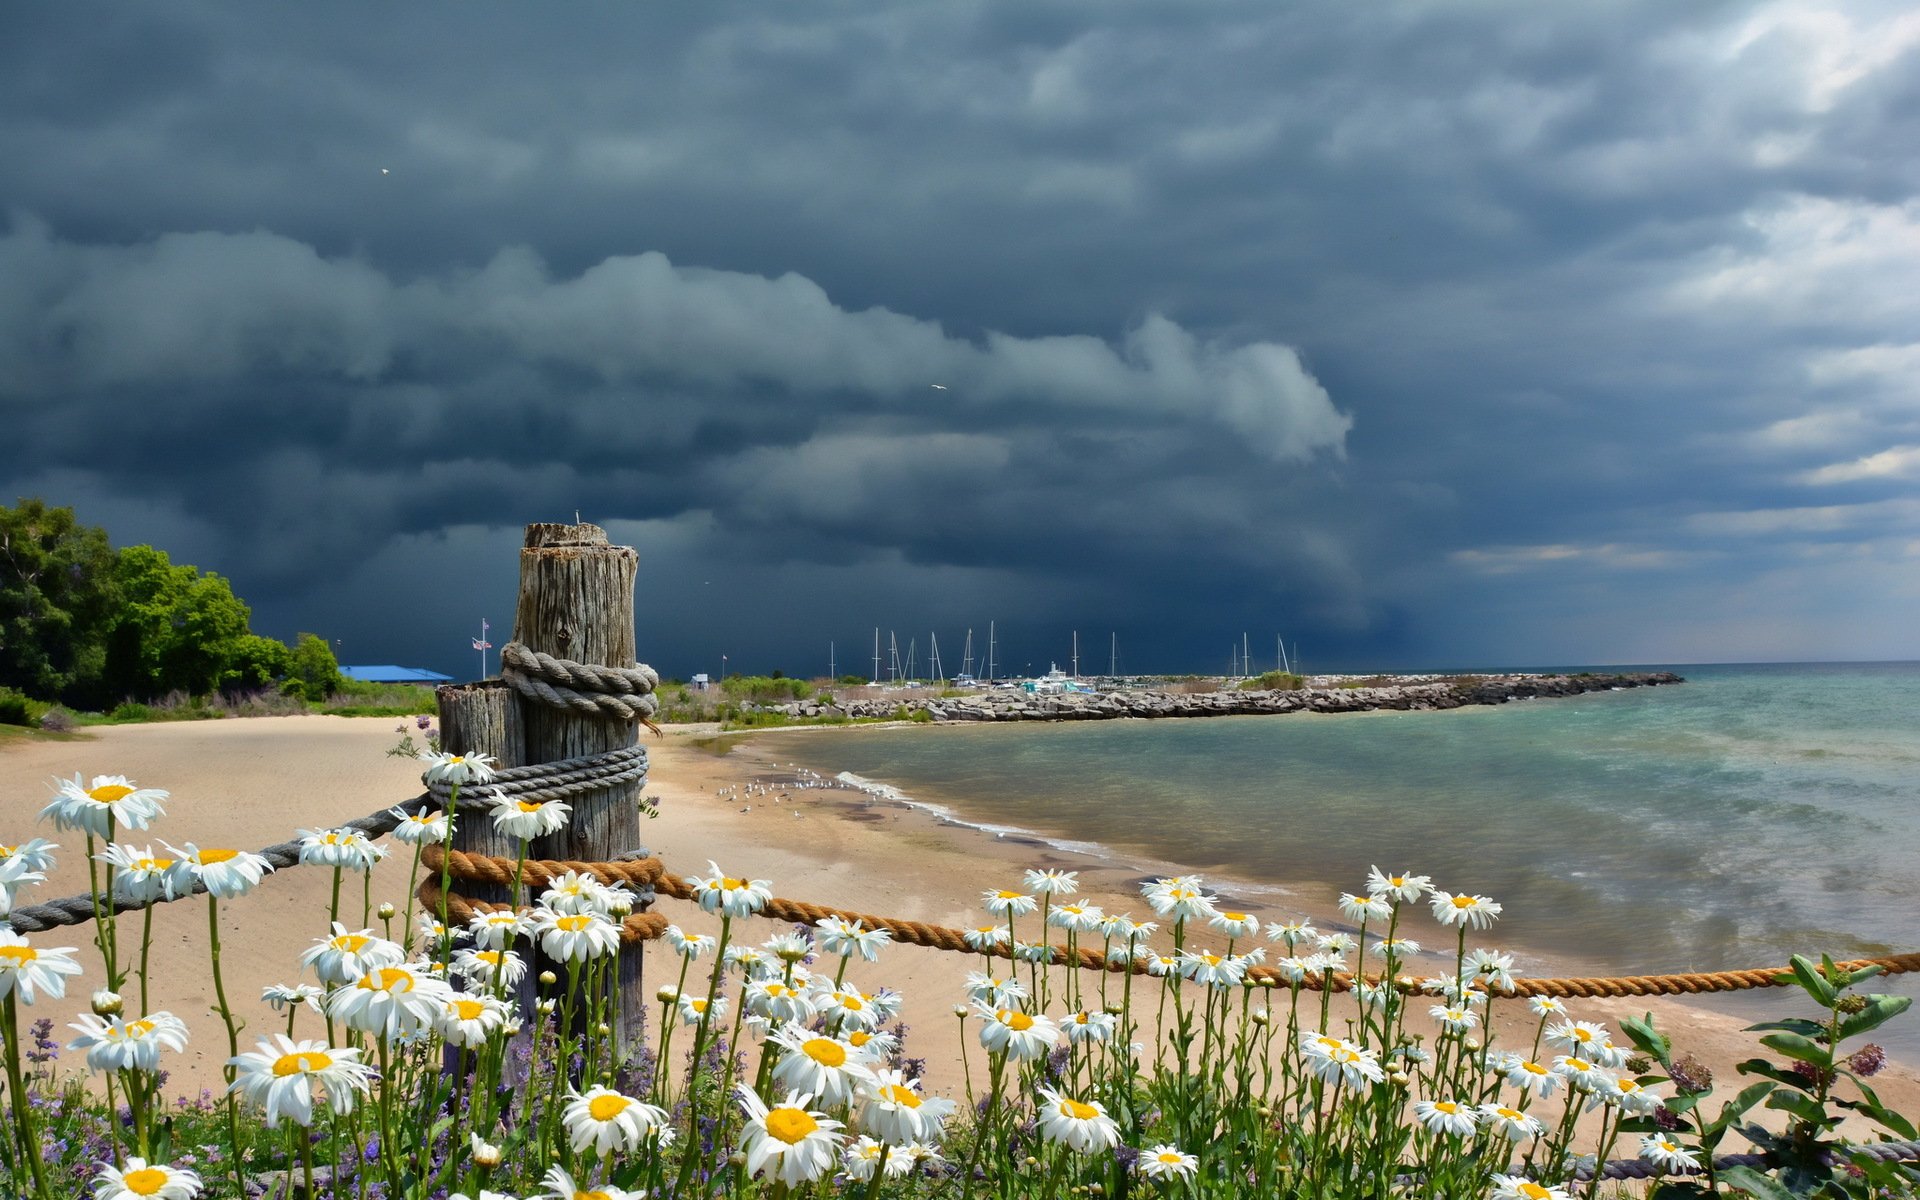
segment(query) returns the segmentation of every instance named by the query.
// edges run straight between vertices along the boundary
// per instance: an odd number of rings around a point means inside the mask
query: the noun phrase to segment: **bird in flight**
[[[936,384],[929,385],[936,390],[948,390],[945,385]]]
[[[383,175],[389,174],[389,169],[382,167],[379,172]]]

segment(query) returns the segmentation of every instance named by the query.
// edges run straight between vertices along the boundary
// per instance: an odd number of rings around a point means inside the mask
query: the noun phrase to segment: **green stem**
[[[23,1157],[28,1164],[36,1195],[44,1200],[48,1197],[38,1136],[35,1126],[33,1109],[22,1080],[16,999],[14,992],[8,991],[4,1005],[4,1027],[0,1029],[6,1044],[6,1069],[11,1100]]]
[[[211,964],[218,1008],[227,1032],[231,1059],[238,1056],[238,1031],[226,996],[221,968],[221,950],[218,915],[218,899],[209,893],[208,908]],[[226,1098],[227,1118],[231,1147],[230,1158],[239,1195],[246,1196],[246,1185],[241,1149],[236,1096],[231,1089],[235,1076],[235,1069],[230,1062],[223,1069],[223,1075],[228,1087]]]

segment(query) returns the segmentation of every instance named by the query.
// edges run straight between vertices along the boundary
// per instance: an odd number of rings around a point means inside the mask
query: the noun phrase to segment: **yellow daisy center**
[[[1455,1102],[1447,1101],[1435,1102],[1434,1107],[1437,1111],[1451,1115],[1458,1112],[1458,1106]]]
[[[544,803],[521,800],[516,802],[517,808],[523,813],[536,813],[542,810]]]
[[[900,1085],[888,1084],[879,1089],[880,1096],[884,1099],[907,1108],[916,1109],[920,1107],[922,1103],[921,1098],[910,1089]]]
[[[1164,1151],[1156,1155],[1157,1161],[1169,1165],[1179,1165],[1183,1161],[1181,1156],[1178,1152]]]
[[[15,967],[22,967],[26,964],[35,961],[38,957],[38,952],[29,946],[6,946],[0,948],[0,960],[10,964]]]
[[[1586,1060],[1575,1057],[1569,1057],[1566,1061],[1568,1066],[1577,1071],[1586,1071],[1592,1069],[1592,1064]]]
[[[1024,893],[1006,890],[1002,890],[997,893],[997,897],[1002,900],[1015,900],[1023,897]]]
[[[226,862],[236,858],[240,851],[233,849],[204,849],[197,852],[197,859],[201,865],[213,865]]]
[[[1210,966],[1216,966],[1223,961],[1221,957],[1210,953],[1204,953],[1199,957]]]
[[[844,1065],[847,1057],[845,1047],[832,1039],[814,1038],[803,1043],[802,1050],[807,1057],[823,1065],[836,1068]]]
[[[1033,1024],[1033,1018],[1024,1012],[1002,1010],[999,1015],[999,1019],[1009,1028],[1016,1031],[1024,1031],[1030,1029]]]
[[[468,999],[456,999],[452,1005],[460,1020],[467,1021],[478,1019],[486,1010],[486,1006],[480,1002]]]
[[[287,1077],[297,1074],[324,1070],[332,1065],[332,1058],[324,1052],[304,1051],[284,1055],[277,1059],[272,1066],[272,1073],[277,1077]]]
[[[1099,1114],[1097,1109],[1084,1103],[1068,1098],[1062,1098],[1057,1109],[1061,1115],[1078,1120],[1085,1121],[1095,1119]]]
[[[1547,1188],[1530,1181],[1522,1181],[1517,1184],[1516,1190],[1531,1200],[1549,1200],[1551,1193]]]
[[[748,882],[743,879],[728,877],[723,877],[721,881],[722,888],[729,890],[738,890],[748,887]]]
[[[862,1000],[857,996],[845,993],[837,993],[835,997],[842,1007],[855,1012],[862,1011],[864,1007]]]
[[[1518,1110],[1504,1107],[1498,1107],[1495,1111],[1498,1116],[1509,1121],[1518,1121],[1524,1118],[1524,1114]]]
[[[596,1121],[605,1122],[613,1120],[628,1108],[632,1102],[628,1097],[615,1094],[603,1094],[593,1098],[589,1103],[588,1108],[589,1115]]]
[[[1341,1044],[1339,1040],[1331,1037],[1321,1036],[1315,1040],[1323,1049],[1331,1051],[1341,1049]]]
[[[1247,918],[1247,914],[1239,912],[1227,912],[1223,914],[1226,920],[1233,922],[1244,922]]]
[[[475,951],[475,959],[491,966],[498,966],[502,960],[502,952],[491,950]]]
[[[365,990],[380,990],[390,992],[411,992],[413,985],[413,979],[407,971],[394,967],[384,967],[363,977],[357,986]]]
[[[350,953],[357,953],[367,945],[371,939],[365,935],[352,934],[338,936],[332,940],[334,948]]]
[[[128,1023],[124,1028],[127,1034],[136,1039],[142,1038],[155,1030],[156,1026],[153,1021],[146,1019],[141,1019]]]
[[[159,1168],[145,1167],[125,1174],[122,1178],[123,1185],[129,1191],[138,1196],[150,1196],[158,1194],[168,1181],[167,1173]]]
[[[135,789],[124,785],[112,784],[91,789],[87,794],[90,799],[104,805],[111,805],[132,794]]]
[[[819,1123],[803,1110],[796,1108],[780,1108],[770,1111],[765,1121],[766,1129],[770,1135],[790,1145],[797,1144],[819,1129]]]
[[[1397,888],[1405,885],[1406,881],[1405,876],[1391,876],[1388,881],[1391,885]]]
[[[871,1039],[871,1033],[855,1030],[848,1035],[848,1042],[856,1048],[864,1047]]]
[[[1457,909],[1464,910],[1475,906],[1475,901],[1474,897],[1462,895],[1453,897],[1451,901],[1452,905]]]
[[[603,1191],[586,1191],[576,1190],[573,1194],[573,1200],[610,1200],[610,1193]]]
[[[1540,1075],[1545,1075],[1549,1073],[1547,1068],[1536,1062],[1528,1061],[1523,1063],[1521,1069],[1531,1074]]]
[[[590,923],[590,918],[585,915],[570,915],[557,918],[554,923],[556,928],[568,932],[579,932],[587,928]]]

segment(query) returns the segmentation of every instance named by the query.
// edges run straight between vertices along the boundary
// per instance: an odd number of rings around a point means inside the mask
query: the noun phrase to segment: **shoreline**
[[[1015,886],[1027,866],[1079,870],[1084,899],[1113,911],[1149,915],[1136,889],[1141,877],[1180,867],[1125,855],[1097,857],[1012,833],[998,837],[918,805],[920,798],[875,796],[847,787],[815,787],[801,755],[765,737],[785,730],[719,735],[710,727],[673,727],[666,737],[647,740],[654,761],[647,788],[662,816],[643,825],[643,840],[676,874],[704,873],[711,858],[736,875],[772,880],[774,894],[959,928],[980,924],[979,894],[987,887]],[[390,718],[287,717],[97,728],[81,740],[0,742],[0,791],[7,814],[0,833],[13,839],[47,832],[34,821],[52,775],[121,774],[173,793],[167,814],[143,841],[254,847],[407,800],[419,792],[415,764],[382,756],[396,738]],[[298,979],[297,952],[325,932],[329,875],[303,867],[272,877],[252,896],[221,906],[228,991],[249,1027],[242,1043],[284,1024],[257,1000],[261,986]],[[190,1024],[193,1042],[171,1065],[173,1094],[217,1087],[225,1049],[206,971],[205,907],[189,901],[156,908],[154,1009],[168,1008]],[[868,992],[883,985],[904,992],[909,1055],[925,1060],[933,1090],[954,1096],[963,1085],[954,1038],[962,1031],[951,1013],[965,973],[981,966],[972,956],[897,946],[850,975]],[[1574,1015],[1610,1023],[1653,1009],[1671,1036],[1726,1072],[1757,1049],[1742,1020],[1690,1001],[1630,999],[1575,1001]],[[1317,888],[1268,889],[1210,871],[1209,887],[1271,920],[1283,913],[1309,916],[1326,929],[1350,927]],[[101,973],[86,928],[42,936],[50,944],[77,945],[86,973],[73,982],[65,1002],[36,1005],[28,1018],[50,1017],[63,1043]],[[25,904],[85,890],[85,869],[72,836],[51,880],[20,895]],[[1877,1083],[1896,1105],[1920,1108],[1920,1076],[1897,1057]],[[369,901],[405,903],[406,863],[398,856],[375,871]],[[1528,974],[1585,974],[1577,954],[1527,955]],[[656,907],[686,929],[712,932],[718,925],[692,905],[666,899]],[[1533,1035],[1522,1006],[1513,1003],[1499,1020],[1503,1039]],[[649,953],[648,986],[661,982],[661,957]],[[351,887],[347,918],[358,928],[359,890]],[[1773,1016],[1793,1003],[1784,993],[1769,998]],[[64,1052],[56,1066],[71,1073],[79,1056]],[[1425,974],[1441,957],[1427,954],[1417,968]],[[1472,943],[1501,946],[1497,931]]]

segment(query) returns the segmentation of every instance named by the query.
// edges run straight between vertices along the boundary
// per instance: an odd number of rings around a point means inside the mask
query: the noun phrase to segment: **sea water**
[[[1849,957],[1915,949],[1920,934],[1920,663],[1677,667],[1687,684],[1437,712],[1013,724],[812,733],[782,738],[782,754],[829,772],[847,770],[991,828],[1017,828],[1129,858],[1176,863],[1273,889],[1359,890],[1369,866],[1431,875],[1438,887],[1492,896],[1506,912],[1483,942],[1538,952],[1614,974],[1777,965],[1794,952]],[[1891,1040],[1920,1050],[1920,1035],[1905,1033]],[[1268,893],[1268,910],[1285,908],[1285,896]]]

